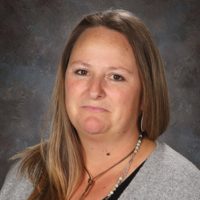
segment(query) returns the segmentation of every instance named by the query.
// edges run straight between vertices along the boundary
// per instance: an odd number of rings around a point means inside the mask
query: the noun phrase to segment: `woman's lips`
[[[108,110],[102,107],[94,106],[82,106],[82,108],[92,112],[108,112]]]

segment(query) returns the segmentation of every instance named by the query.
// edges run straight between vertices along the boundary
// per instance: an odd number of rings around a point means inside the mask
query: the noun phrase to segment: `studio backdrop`
[[[92,12],[111,8],[126,9],[134,13],[142,19],[150,30],[163,58],[165,66],[169,90],[171,109],[171,121],[168,129],[160,139],[167,143],[190,160],[200,169],[200,68],[199,64],[200,44],[199,34],[200,30],[200,26],[199,22],[200,16],[200,4],[198,0],[104,0],[1,0],[0,7],[0,188],[12,162],[8,161],[11,156],[29,146],[39,142],[42,130],[41,127],[44,121],[44,116],[48,109],[53,85],[55,77],[55,72],[70,31],[82,15]]]

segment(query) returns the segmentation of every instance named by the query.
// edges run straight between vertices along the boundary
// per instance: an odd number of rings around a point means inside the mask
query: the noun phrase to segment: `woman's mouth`
[[[102,107],[96,106],[84,105],[86,106],[82,106],[83,109],[93,112],[108,112],[108,110]]]

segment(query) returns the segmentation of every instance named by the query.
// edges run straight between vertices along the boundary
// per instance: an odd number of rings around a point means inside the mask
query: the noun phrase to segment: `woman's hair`
[[[77,25],[71,34],[62,56],[61,62],[58,68],[53,96],[52,106],[51,121],[50,138],[46,141],[36,146],[30,148],[21,154],[22,159],[21,164],[21,172],[27,175],[32,181],[34,185],[34,189],[29,199],[69,199],[72,194],[81,183],[84,172],[84,162],[81,143],[75,129],[72,125],[67,114],[65,104],[65,74],[72,49],[80,35],[88,28],[103,26],[110,29],[115,30],[123,34],[129,42],[135,55],[142,87],[142,110],[143,122],[142,126],[148,138],[154,140],[165,131],[169,120],[169,115],[168,94],[163,65],[159,52],[153,42],[150,33],[141,20],[128,11],[122,10],[107,10],[85,16]]]

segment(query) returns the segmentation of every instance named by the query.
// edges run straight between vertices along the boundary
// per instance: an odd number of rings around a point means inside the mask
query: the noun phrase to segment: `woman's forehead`
[[[69,63],[81,61],[82,62],[89,63],[96,62],[93,64],[103,64],[111,66],[123,66],[123,65],[128,67],[131,66],[136,65],[135,57],[132,48],[124,35],[116,31],[100,26],[101,27],[90,28],[86,29],[80,36],[75,44],[73,49],[72,50]]]

